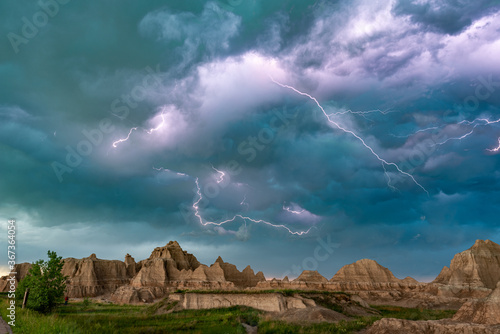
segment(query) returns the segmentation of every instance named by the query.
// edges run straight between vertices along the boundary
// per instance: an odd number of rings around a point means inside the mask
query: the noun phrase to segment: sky
[[[137,261],[148,257],[153,249],[174,240],[208,266],[219,256],[243,269],[247,265],[269,277],[296,277],[303,270],[317,270],[329,279],[344,265],[366,257],[377,261],[400,278],[408,276],[431,281],[456,253],[471,247],[476,239],[490,239],[500,244],[500,64],[500,2],[495,0],[287,1],[229,0],[205,1],[131,1],[81,2],[66,0],[0,2],[0,213],[1,227],[0,248],[7,249],[7,219],[16,218],[16,262],[32,262],[44,257],[48,249],[64,257],[82,258],[94,253],[102,259],[122,259],[129,252]],[[5,260],[0,267],[6,273]]]

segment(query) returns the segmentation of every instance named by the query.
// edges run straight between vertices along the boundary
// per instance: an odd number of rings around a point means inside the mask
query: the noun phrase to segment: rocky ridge
[[[451,308],[458,309],[466,302],[475,302],[490,295],[500,279],[500,245],[488,240],[478,240],[471,248],[456,255],[451,262],[432,283],[421,283],[410,277],[403,279],[396,278],[390,271],[373,260],[363,259],[343,267],[329,280],[316,271],[305,271],[294,280],[284,279],[266,280],[262,272],[255,273],[249,266],[240,272],[234,265],[223,261],[220,256],[210,267],[200,263],[194,255],[183,250],[177,242],[173,241],[162,247],[155,248],[147,259],[137,262],[131,255],[127,254],[124,261],[98,259],[93,253],[90,257],[81,259],[66,258],[62,273],[68,276],[68,293],[70,297],[86,297],[109,295],[112,300],[119,303],[148,302],[164,296],[177,289],[213,289],[227,290],[254,289],[258,290],[281,289],[343,291],[356,294],[371,304],[387,304],[410,307],[441,308]],[[27,274],[30,264],[17,264],[17,282]],[[0,279],[0,289],[6,292],[7,286],[6,276]]]

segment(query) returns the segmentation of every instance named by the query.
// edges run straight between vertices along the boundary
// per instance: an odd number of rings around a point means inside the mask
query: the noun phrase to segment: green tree
[[[21,303],[26,289],[29,288],[29,298],[26,306],[31,309],[44,313],[48,313],[55,307],[57,303],[62,302],[66,288],[66,282],[67,276],[62,275],[62,269],[64,262],[61,257],[58,257],[56,253],[49,250],[48,255],[49,261],[40,260],[33,263],[27,275],[19,284],[16,292],[16,296]]]

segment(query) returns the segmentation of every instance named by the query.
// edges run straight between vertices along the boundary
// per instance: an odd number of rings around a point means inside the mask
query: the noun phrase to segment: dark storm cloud
[[[400,0],[394,7],[395,14],[400,15],[408,15],[413,22],[420,24],[426,29],[448,34],[456,34],[462,31],[469,26],[475,20],[481,17],[487,13],[491,13],[497,11],[500,5],[499,1],[494,0],[468,1],[462,1],[454,0],[434,2],[435,1],[426,1],[417,3],[416,1]]]
[[[368,256],[395,270],[400,275],[435,275],[454,252],[469,247],[474,238],[498,238],[499,156],[485,150],[497,146],[499,123],[478,126],[456,125],[463,120],[473,121],[476,117],[499,119],[498,8],[488,1],[463,4],[449,0],[438,7],[434,3],[373,3],[368,1],[120,2],[120,10],[115,9],[116,2],[84,4],[75,2],[60,7],[58,12],[16,54],[8,38],[3,39],[0,59],[0,218],[16,216],[20,221],[20,236],[26,244],[26,260],[34,260],[37,253],[57,244],[63,256],[88,256],[90,249],[68,249],[60,240],[84,235],[85,242],[105,253],[102,257],[117,257],[126,245],[145,258],[153,247],[177,238],[183,247],[211,263],[221,254],[225,260],[243,266],[249,264],[272,275],[280,275],[298,264],[302,269],[318,269],[330,278],[341,265]],[[1,9],[3,35],[12,32],[22,36],[23,16],[30,20],[42,8],[33,4],[15,3]],[[271,78],[313,95],[340,125],[357,133],[381,157],[415,176],[415,181],[389,165],[384,165],[362,144],[362,141],[332,125],[310,99],[272,82]],[[203,198],[198,207],[205,221],[219,221],[238,214],[287,226],[291,231],[304,231],[313,227],[307,235],[295,236],[281,228],[239,219],[218,227],[201,225],[192,205],[199,199],[195,179]],[[340,245],[332,256],[315,268],[304,268],[304,259],[311,256],[319,243],[317,237],[329,237]],[[441,260],[420,264],[417,270],[393,254],[418,261],[422,256]],[[272,251],[280,255],[281,262],[255,260]],[[116,249],[104,249],[101,243],[118,245]],[[460,141],[458,138],[473,129],[473,134]],[[414,182],[422,183],[429,195]],[[430,127],[435,129],[413,134]]]

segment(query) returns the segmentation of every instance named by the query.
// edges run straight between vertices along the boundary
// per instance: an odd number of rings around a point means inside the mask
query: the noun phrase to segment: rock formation
[[[383,318],[383,319],[376,321],[371,327],[367,329],[366,334],[428,334],[432,333],[447,334],[467,333],[468,334],[496,334],[500,333],[500,328],[481,324],[460,323],[448,320],[417,321],[389,318]]]
[[[81,259],[68,258],[64,259],[64,263],[62,271],[63,275],[68,276],[67,285],[67,292],[70,297],[83,297],[96,296],[112,292],[118,287],[129,283],[132,276],[128,275],[126,265],[124,262],[116,260],[106,260],[98,259],[94,253],[89,257]]]
[[[117,302],[129,303],[149,301],[162,296],[169,291],[177,289],[230,289],[252,287],[266,279],[261,271],[255,274],[249,266],[240,272],[231,263],[226,263],[219,258],[214,264],[209,267],[200,263],[195,256],[183,250],[176,241],[172,241],[163,247],[158,247],[153,250],[149,258],[136,263],[133,257],[127,253],[124,261],[98,259],[95,254],[83,259],[65,258],[62,271],[63,275],[68,276],[67,285],[67,293],[70,298],[89,297],[111,294],[111,299]],[[25,277],[32,264],[26,263],[16,265],[16,277],[17,283]],[[0,278],[0,291],[7,291],[7,276]]]
[[[367,259],[361,259],[354,263],[342,267],[332,278],[329,282],[344,282],[367,283],[397,283],[401,281],[395,277],[390,270],[382,266],[373,260]]]
[[[437,320],[431,321],[415,321],[385,318],[376,322],[367,330],[367,334],[385,334],[394,333],[398,334],[415,333],[419,334],[436,333],[450,334],[459,333],[484,334],[500,333],[500,282],[494,291],[486,299],[478,300],[466,301],[453,317],[452,319]]]
[[[131,255],[127,253],[125,257],[125,263],[127,274],[130,277],[132,277],[136,275],[136,264],[135,260]]]
[[[88,297],[102,295],[120,303],[135,303],[148,302],[179,289],[220,289],[224,290],[251,289],[263,290],[276,289],[343,291],[358,295],[371,304],[390,304],[395,306],[432,308],[436,307],[458,309],[467,301],[472,302],[463,306],[457,317],[468,318],[472,321],[484,321],[476,314],[497,311],[493,302],[497,295],[493,294],[488,299],[476,301],[489,295],[500,279],[500,246],[490,241],[478,240],[470,249],[455,256],[449,268],[445,267],[433,283],[420,283],[410,277],[401,280],[396,278],[388,269],[371,260],[364,259],[342,267],[329,281],[316,271],[305,271],[297,278],[291,281],[286,277],[282,280],[276,279],[266,281],[262,272],[255,273],[249,266],[240,272],[235,265],[223,261],[220,256],[211,266],[202,264],[191,254],[183,250],[175,240],[162,247],[155,248],[147,259],[137,262],[128,253],[123,261],[98,259],[94,254],[87,258],[80,259],[68,258],[64,260],[63,274],[68,276],[67,289],[69,297]],[[25,263],[16,265],[16,280],[21,280],[27,273],[31,265]],[[0,281],[0,290],[4,291],[8,290],[7,277],[2,277]]]
[[[16,273],[15,275],[16,285],[22,279],[26,276],[32,264],[28,263],[19,263],[14,266],[14,270],[11,271]],[[8,281],[6,280],[10,277],[8,276],[4,276],[0,278],[0,292],[4,292],[8,291],[9,287]]]
[[[305,270],[294,280],[292,281],[297,282],[305,282],[320,283],[324,283],[328,282],[328,280],[316,271]]]
[[[213,265],[218,264],[222,269],[224,274],[224,278],[228,281],[233,282],[236,287],[243,288],[250,287],[254,287],[260,282],[266,280],[263,273],[260,270],[256,275],[249,265],[241,273],[235,265],[228,263],[224,262],[220,256],[219,256]]]
[[[238,305],[251,307],[257,309],[268,312],[284,313],[291,310],[308,309],[311,311],[317,311],[326,310],[323,308],[318,308],[324,299],[329,299],[331,305],[336,305],[345,315],[352,316],[367,316],[379,313],[371,308],[363,300],[358,297],[345,294],[336,294],[329,297],[322,294],[313,293],[309,294],[296,293],[292,296],[285,296],[281,293],[218,293],[214,294],[210,293],[171,293],[168,297],[166,302],[167,309],[171,310],[198,309],[206,309],[222,307],[229,307]],[[346,316],[340,317],[347,320]],[[169,304],[175,308],[167,306]]]
[[[453,320],[465,322],[493,325],[500,325],[500,281],[496,288],[487,298],[477,301],[468,301],[460,308],[454,316]]]
[[[460,253],[456,254],[452,260],[449,268],[445,266],[433,283],[444,284],[458,286],[469,286],[473,288],[481,288],[494,289],[500,280],[500,245],[488,240],[477,240],[473,246],[467,250]]]

